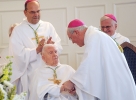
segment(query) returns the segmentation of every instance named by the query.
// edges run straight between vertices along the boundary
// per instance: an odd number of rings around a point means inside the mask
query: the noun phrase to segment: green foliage
[[[10,81],[10,77],[12,74],[12,66],[11,68],[12,65],[11,58],[13,58],[13,56],[9,56],[5,57],[9,60],[9,63],[8,63],[3,67],[3,71],[1,76],[0,77],[0,84],[4,84],[3,83],[5,80],[7,81]]]
[[[1,74],[0,72],[0,100],[25,100],[26,93],[24,92],[19,95],[16,94],[16,87],[12,85],[9,81],[10,81],[10,77],[12,74],[12,66],[11,68],[12,64],[11,58],[13,58],[13,56],[7,56],[6,58],[8,59],[9,63],[8,63],[2,67],[3,69]]]
[[[0,88],[0,100],[3,100],[4,98],[4,94]]]
[[[15,94],[16,88],[15,86],[12,88],[11,89],[8,93],[7,95],[9,100],[13,100],[14,97],[16,93]]]
[[[12,65],[11,58],[14,58],[11,56],[7,56],[6,58],[8,59],[9,63],[8,62],[5,66],[1,67],[3,68],[3,70],[0,77],[0,87],[1,85],[0,92],[0,100],[13,100],[14,97],[16,93],[15,94],[16,88],[14,85],[12,88],[12,84],[8,81],[10,81],[10,77],[12,74],[12,66],[11,68]]]

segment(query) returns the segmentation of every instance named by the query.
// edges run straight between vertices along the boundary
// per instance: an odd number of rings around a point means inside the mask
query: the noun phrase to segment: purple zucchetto
[[[115,21],[116,22],[117,22],[116,17],[112,14],[106,14],[103,16],[106,16]]]
[[[68,25],[68,28],[72,28],[81,26],[85,25],[83,21],[82,23],[82,21],[78,19],[76,19],[72,20]]]
[[[26,4],[33,1],[39,1],[37,0],[26,0],[25,4]]]

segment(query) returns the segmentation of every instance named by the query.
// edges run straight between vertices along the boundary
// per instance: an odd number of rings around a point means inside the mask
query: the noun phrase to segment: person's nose
[[[101,30],[104,32],[108,31],[107,30],[107,28],[105,27]]]
[[[53,52],[53,55],[56,56],[57,56],[57,52]]]
[[[35,17],[36,16],[39,16],[39,12],[37,11],[33,13]]]
[[[75,43],[72,39],[72,43],[74,44]]]
[[[36,12],[35,11],[34,16],[38,16],[40,14]]]

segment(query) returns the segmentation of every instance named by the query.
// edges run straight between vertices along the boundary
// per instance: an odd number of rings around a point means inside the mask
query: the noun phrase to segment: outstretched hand
[[[47,44],[54,44],[54,41],[52,41],[52,37],[51,36],[48,40],[42,39],[39,43],[37,48],[36,49],[37,54],[41,52],[43,47],[45,43],[46,40],[47,42]]]
[[[45,39],[42,39],[39,43],[37,48],[36,49],[37,54],[41,52],[45,42]]]
[[[47,40],[47,44],[54,44],[54,41],[52,41],[52,37],[51,37]]]

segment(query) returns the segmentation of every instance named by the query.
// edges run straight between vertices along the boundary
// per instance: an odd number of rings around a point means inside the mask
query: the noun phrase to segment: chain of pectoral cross
[[[120,51],[123,53],[123,48],[117,43],[115,39],[117,38],[113,39],[116,43]]]
[[[31,27],[29,28],[32,28],[35,34],[35,38],[31,38],[33,39],[31,40],[36,39],[37,45],[39,43],[40,39],[40,38],[44,38],[44,36],[40,36],[38,37],[37,29],[39,28],[40,24],[38,26],[35,31],[29,24],[27,24]]]
[[[58,67],[58,66],[54,69],[50,67],[46,67],[52,69],[54,73],[53,75],[53,79],[48,79],[49,81],[53,81],[55,83],[53,84],[58,84],[59,85],[61,81],[62,80],[57,80],[57,77],[56,70]]]

